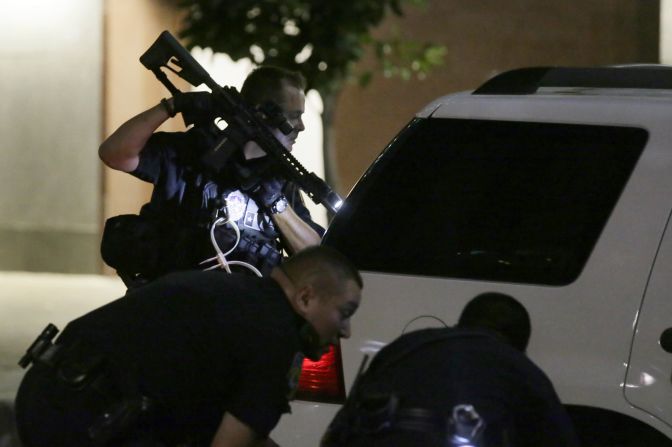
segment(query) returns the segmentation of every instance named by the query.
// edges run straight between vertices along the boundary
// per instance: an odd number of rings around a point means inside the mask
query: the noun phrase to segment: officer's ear
[[[307,314],[317,298],[314,287],[310,284],[305,284],[296,290],[294,299],[297,310],[304,316]]]

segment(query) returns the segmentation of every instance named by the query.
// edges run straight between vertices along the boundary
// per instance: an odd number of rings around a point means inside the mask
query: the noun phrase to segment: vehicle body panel
[[[672,355],[660,349],[658,338],[663,330],[672,326],[672,236],[669,232],[661,247],[672,206],[672,96],[655,96],[628,91],[621,97],[613,90],[610,95],[472,95],[461,93],[437,99],[418,113],[417,117],[433,119],[445,118],[605,125],[643,128],[650,134],[646,146],[578,279],[564,286],[551,286],[365,272],[362,304],[352,322],[352,338],[341,342],[346,388],[350,388],[363,355],[374,351],[408,330],[441,324],[453,325],[467,301],[482,292],[496,291],[512,295],[524,304],[532,318],[532,333],[528,354],[549,376],[564,403],[609,409],[641,420],[672,438]],[[284,418],[273,436],[281,445],[315,445],[338,408],[334,405],[293,402],[293,416]],[[365,175],[369,174],[385,156],[385,150]],[[409,228],[409,238],[417,230]],[[418,373],[421,378],[422,368],[419,364]]]

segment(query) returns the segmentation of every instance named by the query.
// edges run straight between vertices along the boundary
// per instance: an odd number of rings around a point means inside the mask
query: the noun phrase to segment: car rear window
[[[386,149],[357,184],[330,225],[323,243],[339,249],[352,259],[361,270],[392,273],[565,286],[579,276],[645,145],[648,134],[643,128],[434,118],[414,120]]]

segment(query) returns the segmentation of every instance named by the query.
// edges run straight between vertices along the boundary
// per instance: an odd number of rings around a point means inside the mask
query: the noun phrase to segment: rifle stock
[[[253,140],[271,157],[281,166],[288,179],[297,184],[315,203],[322,204],[334,214],[343,202],[340,196],[332,190],[326,182],[313,173],[306,170],[294,156],[278,141],[265,124],[258,111],[251,107],[234,87],[223,87],[216,83],[207,72],[179,42],[167,31],[163,31],[149,49],[140,57],[140,61],[147,69],[151,70],[173,95],[180,92],[169,80],[162,68],[166,68],[195,87],[205,84],[214,95],[217,117],[225,120],[228,126],[222,133],[213,151],[221,151],[221,155],[215,154],[214,158],[219,158],[220,165],[230,156],[234,146],[238,148],[243,147],[239,142]],[[232,144],[228,144],[232,135],[236,136]]]

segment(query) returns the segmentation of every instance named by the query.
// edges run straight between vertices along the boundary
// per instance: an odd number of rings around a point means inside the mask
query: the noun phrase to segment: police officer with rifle
[[[128,287],[134,287],[174,270],[221,268],[229,271],[239,269],[265,275],[281,261],[284,252],[291,254],[306,247],[319,244],[324,230],[313,221],[299,194],[300,189],[317,203],[322,203],[333,213],[340,205],[340,198],[316,175],[308,172],[290,153],[298,135],[305,128],[301,118],[304,111],[306,81],[300,73],[272,66],[260,66],[247,77],[239,94],[233,87],[220,87],[177,41],[166,30],[139,60],[173,93],[171,97],[125,122],[100,145],[99,156],[106,165],[154,184],[151,201],[143,206],[139,214],[116,216],[106,222],[101,249],[102,256],[106,263],[115,268]],[[203,84],[210,88],[210,92],[180,92],[168,79],[167,72],[172,72],[196,86]],[[162,123],[180,113],[189,129],[185,132],[155,132]]]

